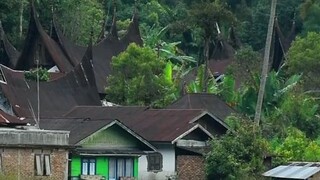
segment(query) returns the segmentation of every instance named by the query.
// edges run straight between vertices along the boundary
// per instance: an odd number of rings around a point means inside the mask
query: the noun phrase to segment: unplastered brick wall
[[[0,179],[8,177],[12,179],[31,180],[63,180],[67,178],[67,167],[68,161],[67,157],[68,151],[61,149],[39,149],[17,148],[0,148],[1,162],[1,167],[2,175],[0,175]],[[47,176],[36,176],[35,154],[50,154],[50,163],[51,175]]]
[[[177,175],[179,180],[204,180],[206,179],[204,167],[204,157],[199,155],[200,156],[192,155],[178,155],[177,158]]]

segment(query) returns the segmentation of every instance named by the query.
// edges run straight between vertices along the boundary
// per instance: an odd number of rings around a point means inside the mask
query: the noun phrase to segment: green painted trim
[[[138,157],[135,157],[134,160],[134,174],[133,174],[136,180],[137,178],[138,180]]]
[[[72,156],[71,161],[71,174],[72,178],[74,176],[80,176],[81,174],[81,157],[79,156]]]
[[[107,179],[109,175],[109,162],[107,157],[97,157],[96,160],[96,174],[99,175],[103,176]]]

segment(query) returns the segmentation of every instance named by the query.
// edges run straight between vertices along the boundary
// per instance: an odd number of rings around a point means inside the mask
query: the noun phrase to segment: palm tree
[[[270,52],[272,37],[274,23],[276,8],[277,0],[272,0],[268,29],[266,41],[265,51],[261,77],[260,85],[257,102],[255,113],[254,121],[255,121],[257,126],[259,126],[261,117],[261,113],[262,109],[263,99],[265,92],[265,86],[268,72],[269,60],[270,56]]]

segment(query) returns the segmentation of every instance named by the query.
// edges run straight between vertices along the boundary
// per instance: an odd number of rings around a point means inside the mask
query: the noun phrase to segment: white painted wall
[[[152,143],[158,151],[158,152],[162,154],[163,160],[163,166],[162,171],[156,173],[147,171],[147,160],[146,155],[141,156],[139,159],[139,173],[138,171],[139,180],[167,180],[169,176],[174,176],[176,172],[175,165],[175,149],[173,144],[156,144]]]

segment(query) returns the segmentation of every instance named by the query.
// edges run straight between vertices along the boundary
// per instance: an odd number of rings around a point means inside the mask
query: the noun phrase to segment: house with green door
[[[62,119],[56,118],[43,120],[41,128],[48,129],[64,129],[70,131],[70,136],[69,143],[75,147],[69,154],[69,179],[73,180],[88,179],[102,179],[115,180],[124,179],[128,180],[133,179],[138,179],[138,171],[139,167],[138,162],[138,158],[143,155],[150,153],[154,153],[156,150],[151,144],[117,120],[107,119],[73,118],[66,118]]]

